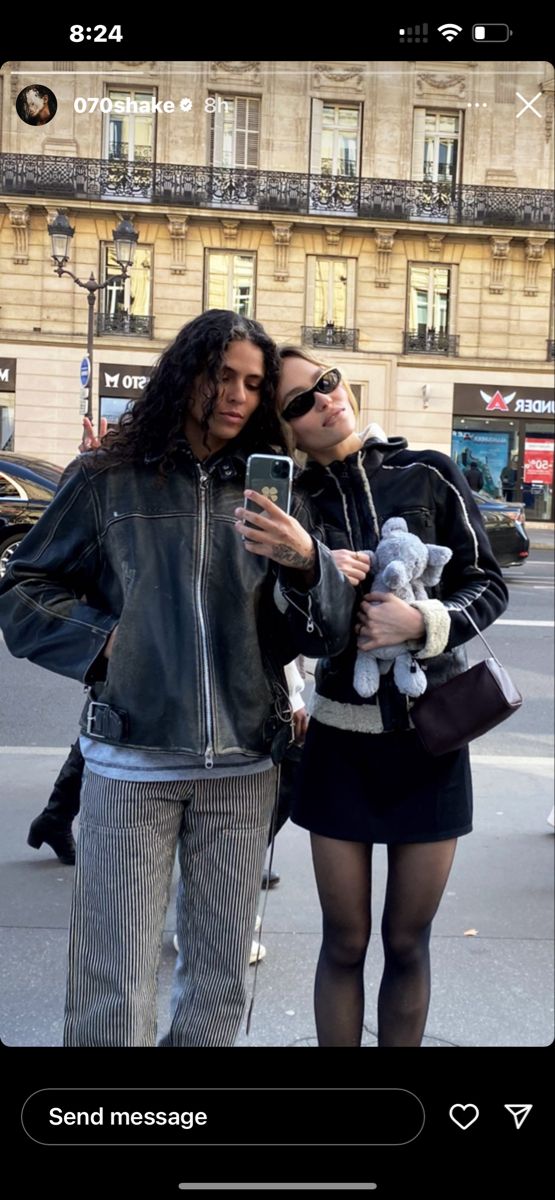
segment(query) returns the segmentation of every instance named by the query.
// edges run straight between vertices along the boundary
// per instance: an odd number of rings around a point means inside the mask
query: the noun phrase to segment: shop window
[[[14,397],[6,393],[0,393],[0,450],[5,451],[14,449],[14,438],[15,406]]]

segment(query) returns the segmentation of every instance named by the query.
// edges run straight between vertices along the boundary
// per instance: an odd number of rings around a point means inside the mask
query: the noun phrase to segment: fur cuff
[[[414,652],[414,657],[418,659],[426,659],[435,657],[444,651],[448,642],[451,622],[449,612],[441,601],[432,599],[411,602],[411,607],[415,608],[422,614],[425,624],[425,638],[424,645]]]

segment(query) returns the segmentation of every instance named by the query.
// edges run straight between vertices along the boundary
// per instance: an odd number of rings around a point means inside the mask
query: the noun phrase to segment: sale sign
[[[531,437],[527,436],[525,441],[524,460],[524,483],[539,483],[551,485],[553,478],[554,450],[554,441],[550,439]]]

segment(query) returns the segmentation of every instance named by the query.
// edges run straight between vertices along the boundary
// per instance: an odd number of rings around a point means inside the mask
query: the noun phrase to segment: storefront
[[[555,399],[553,389],[506,386],[493,387],[489,384],[454,384],[452,456],[464,472],[473,469],[473,477],[480,486],[474,489],[484,491],[493,497],[525,502],[527,519],[553,521],[553,487]]]
[[[16,362],[16,358],[0,358],[0,451],[13,450],[14,446]]]
[[[141,396],[152,372],[152,366],[100,363],[99,378],[100,417],[107,417],[108,427],[116,425],[120,417],[130,404]]]

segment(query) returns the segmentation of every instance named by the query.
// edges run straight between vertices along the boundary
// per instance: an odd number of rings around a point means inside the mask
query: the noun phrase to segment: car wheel
[[[0,543],[0,579],[4,576],[12,556],[22,540],[20,533]]]

